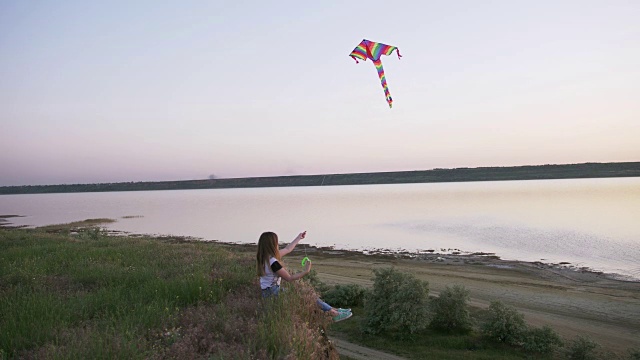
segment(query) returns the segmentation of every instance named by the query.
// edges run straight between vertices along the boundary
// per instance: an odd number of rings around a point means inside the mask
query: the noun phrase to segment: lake
[[[189,236],[209,240],[240,243],[256,243],[261,232],[269,230],[279,234],[281,242],[288,242],[304,229],[308,231],[306,244],[364,251],[380,250],[417,252],[432,250],[445,253],[454,251],[494,253],[504,259],[558,263],[563,262],[640,280],[640,178],[609,178],[601,179],[541,180],[347,186],[189,190],[125,192],[6,195],[0,196],[0,215],[21,215],[25,217],[8,219],[14,225],[42,226],[95,218],[111,218],[117,221],[106,228],[134,233]]]

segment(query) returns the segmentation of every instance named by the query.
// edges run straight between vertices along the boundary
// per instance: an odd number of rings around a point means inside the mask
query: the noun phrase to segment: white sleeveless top
[[[272,269],[273,264],[278,261],[274,256],[269,259],[269,264],[265,263],[265,275],[260,277],[260,285],[263,290],[276,285],[280,285],[281,281],[281,277],[276,274]],[[282,266],[278,263],[277,267],[282,268]]]

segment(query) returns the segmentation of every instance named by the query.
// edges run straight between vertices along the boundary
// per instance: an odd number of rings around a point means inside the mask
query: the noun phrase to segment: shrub
[[[629,360],[640,360],[640,349],[636,348],[633,348],[629,350]]]
[[[524,337],[523,348],[529,352],[535,352],[543,354],[550,354],[563,345],[561,338],[554,330],[547,326],[540,328],[529,328],[526,332]]]
[[[493,301],[490,305],[489,309],[490,317],[488,322],[483,325],[483,333],[490,338],[513,345],[521,345],[527,328],[522,314],[517,312],[513,307],[507,306],[499,301]]]
[[[335,307],[354,307],[363,305],[364,297],[366,291],[364,287],[354,284],[349,284],[347,285],[337,285],[333,288],[325,292],[324,291],[323,300]]]
[[[597,359],[596,349],[599,345],[588,337],[584,336],[577,336],[570,344],[568,348],[568,358],[571,360],[593,360]]]
[[[346,285],[337,285],[324,293],[323,300],[335,307],[346,307],[361,306],[364,301],[364,294],[366,293],[366,289],[360,285],[352,284]]]
[[[435,328],[450,331],[458,330],[459,331],[466,331],[471,329],[472,323],[468,307],[469,291],[463,286],[457,284],[452,287],[447,286],[445,290],[440,293],[439,297],[431,300],[430,309],[431,307],[432,319],[430,325]]]
[[[365,307],[366,317],[364,323],[364,331],[369,333],[376,334],[381,332],[414,333],[424,329],[427,323],[428,307],[428,282],[417,279],[414,275],[397,271],[392,268],[374,270],[375,277],[372,291],[365,297]]]

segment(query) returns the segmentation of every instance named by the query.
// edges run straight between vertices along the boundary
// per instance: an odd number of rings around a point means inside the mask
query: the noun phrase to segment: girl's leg
[[[318,298],[316,301],[317,303],[325,313],[329,313],[333,318],[333,321],[336,322],[344,320],[349,318],[353,315],[349,312],[341,313],[331,306],[325,302]]]
[[[333,308],[330,305],[318,298],[317,301],[317,303],[321,308],[324,312],[329,311]]]

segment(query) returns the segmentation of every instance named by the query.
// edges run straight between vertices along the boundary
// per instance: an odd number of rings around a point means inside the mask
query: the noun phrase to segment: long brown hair
[[[258,248],[257,252],[256,259],[257,272],[258,276],[265,276],[265,264],[268,264],[269,258],[274,256],[281,263],[281,258],[280,253],[278,247],[278,237],[276,233],[270,232],[265,232],[261,234],[258,243]]]

